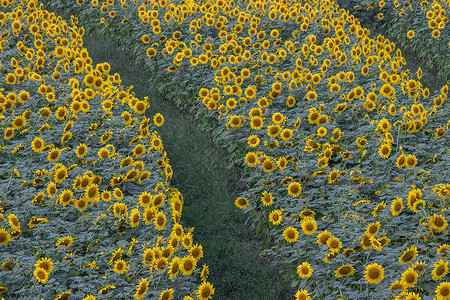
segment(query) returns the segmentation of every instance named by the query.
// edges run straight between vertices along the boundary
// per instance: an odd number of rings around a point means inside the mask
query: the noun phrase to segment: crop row
[[[61,0],[48,2],[52,9],[70,11],[74,19],[90,30],[109,37],[141,61],[165,96],[192,112],[212,135],[219,146],[229,150],[231,163],[239,166],[249,188],[234,201],[252,221],[252,225],[268,246],[262,254],[276,259],[298,290],[296,299],[433,299],[450,299],[450,284],[448,280],[448,230],[450,187],[448,180],[450,112],[448,102],[448,85],[433,91],[421,84],[422,70],[407,70],[405,58],[392,42],[380,35],[374,39],[355,17],[332,1],[168,1],[164,0],[91,2]]]
[[[83,44],[84,29],[68,23],[58,16],[43,9],[43,5],[33,0],[20,1],[3,1],[0,16],[0,151],[0,294],[8,299],[142,299],[146,297],[165,299],[209,299],[214,292],[213,286],[207,281],[208,267],[199,263],[203,255],[202,245],[194,244],[193,231],[180,223],[184,196],[169,184],[173,173],[160,137],[155,129],[164,124],[164,117],[158,113],[150,119],[146,114],[151,100],[136,98],[131,88],[123,87],[119,74],[110,74],[110,64],[104,63],[94,64]]]

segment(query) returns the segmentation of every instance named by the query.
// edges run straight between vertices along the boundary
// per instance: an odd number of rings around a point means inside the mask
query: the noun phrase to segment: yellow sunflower
[[[136,291],[134,295],[134,299],[139,300],[144,298],[144,297],[147,292],[149,286],[149,282],[147,278],[141,278],[141,279],[136,287]]]
[[[304,279],[308,278],[312,275],[313,271],[313,270],[308,262],[303,262],[302,264],[297,267],[297,272],[300,278]]]
[[[42,152],[45,147],[45,145],[43,139],[38,137],[35,137],[32,142],[31,145],[34,152]]]
[[[431,273],[433,279],[437,281],[443,278],[448,272],[448,266],[449,262],[447,261],[443,261],[442,259],[438,261],[437,260],[434,264],[434,267]]]
[[[352,276],[354,273],[355,268],[351,265],[344,265],[340,267],[335,271],[335,275],[337,278],[341,278],[345,276]]]
[[[215,290],[212,284],[208,282],[203,282],[198,288],[197,292],[197,296],[199,300],[204,300],[211,299],[214,294]]]
[[[297,241],[299,236],[299,233],[297,229],[289,226],[290,227],[285,228],[283,232],[283,236],[286,241],[290,243],[293,243]]]
[[[302,191],[302,187],[300,183],[296,181],[292,181],[288,186],[288,194],[292,196],[292,197],[296,197],[299,196]]]
[[[377,284],[383,280],[384,278],[384,271],[381,265],[380,265],[376,263],[368,264],[365,268],[365,278],[368,283],[373,284]]]

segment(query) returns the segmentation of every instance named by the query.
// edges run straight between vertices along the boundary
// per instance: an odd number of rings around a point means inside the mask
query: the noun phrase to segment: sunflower
[[[403,168],[406,164],[406,156],[402,154],[397,158],[396,163],[397,168]]]
[[[181,259],[178,257],[174,257],[171,262],[169,266],[168,271],[169,278],[173,278],[176,277],[179,272]]]
[[[260,139],[256,135],[252,135],[248,137],[247,142],[249,146],[253,148],[257,147],[260,143]]]
[[[118,274],[122,274],[127,273],[127,268],[128,270],[127,264],[124,260],[120,259],[119,259],[115,261],[114,266],[114,272]]]
[[[304,279],[308,278],[312,275],[313,271],[313,270],[308,262],[303,262],[302,264],[297,267],[297,272],[300,278]]]
[[[35,137],[32,142],[31,145],[34,152],[42,152],[45,147],[45,145],[43,139],[38,137]]]
[[[163,125],[165,120],[164,119],[163,115],[159,113],[155,114],[153,118],[153,123],[154,121],[155,126],[159,127]]]
[[[445,229],[448,225],[448,223],[444,216],[440,214],[441,215],[438,215],[434,214],[433,216],[429,216],[428,218],[430,222],[430,225],[433,229],[438,230],[445,230]]]
[[[366,139],[361,137],[357,137],[356,139],[356,143],[359,148],[365,148],[367,145],[367,141]]]
[[[163,193],[160,193],[158,194],[153,197],[153,201],[152,203],[155,208],[158,208],[159,207],[164,203],[165,197]]]
[[[137,208],[133,208],[130,214],[129,220],[130,218],[130,223],[129,223],[131,227],[135,227],[139,224],[140,218],[140,214],[138,209]]]
[[[443,278],[448,272],[448,266],[449,262],[447,261],[443,261],[442,259],[438,261],[437,260],[434,264],[434,267],[431,273],[433,279],[437,281]]]
[[[198,288],[197,292],[197,296],[199,300],[204,300],[211,299],[214,294],[215,291],[212,284],[208,282],[204,281]]]
[[[292,196],[292,197],[296,197],[299,196],[302,191],[302,187],[300,183],[296,181],[292,181],[288,186],[288,194]]]
[[[414,269],[410,268],[403,272],[402,274],[400,282],[407,288],[409,288],[414,287],[417,282],[419,275]]]
[[[17,116],[13,119],[12,123],[12,127],[15,129],[21,129],[26,123],[26,119],[22,116]]]
[[[397,280],[393,282],[390,286],[391,291],[401,290],[405,290],[407,288],[399,281]]]
[[[301,222],[301,226],[303,231],[305,235],[311,235],[316,232],[317,228],[317,224],[313,217],[305,217]]]
[[[35,276],[36,280],[40,282],[41,283],[46,284],[48,280],[49,273],[48,273],[44,268],[38,267],[34,270],[33,275]]]
[[[352,276],[354,273],[355,268],[351,265],[344,265],[340,267],[335,271],[335,275],[337,278],[341,278],[345,276]]]
[[[408,157],[407,155],[405,159],[406,161],[406,165],[407,167],[412,169],[413,168],[414,168],[417,163],[417,159],[415,155],[408,155]]]
[[[4,139],[7,140],[11,139],[14,135],[14,128],[10,127],[7,127],[4,131]]]
[[[62,183],[68,176],[67,168],[63,165],[57,169],[57,170],[54,175],[54,181],[57,183]]]
[[[166,217],[163,212],[158,212],[160,213],[157,213],[154,219],[153,223],[156,229],[159,231],[163,229],[164,229],[166,221]]]
[[[147,192],[143,192],[139,197],[139,203],[141,206],[141,207],[145,208],[149,207],[152,202],[152,198],[153,199],[151,194]]]
[[[95,295],[94,297],[91,293],[90,295],[88,295],[81,300],[96,300]]]
[[[392,215],[395,216],[399,215],[404,207],[402,200],[402,199],[397,197],[397,198],[392,201],[390,210]]]
[[[267,129],[267,135],[271,137],[275,137],[279,135],[282,129],[281,128],[278,124],[274,125],[269,125]]]
[[[101,160],[106,159],[110,157],[110,153],[108,149],[106,148],[101,148],[97,153],[98,156]]]
[[[47,156],[47,160],[53,162],[59,161],[57,160],[59,159],[61,152],[61,150],[57,148],[53,148],[55,149],[50,150]]]
[[[56,247],[59,248],[61,246],[65,246],[66,248],[70,247],[73,243],[73,237],[69,236],[68,236],[61,238],[57,240]]]
[[[138,144],[138,146],[137,144],[133,150],[133,155],[136,157],[138,157],[145,153],[146,150],[144,145]]]
[[[254,166],[258,165],[259,162],[257,157],[256,153],[252,152],[248,152],[245,158],[245,162],[246,162],[248,166]]]
[[[283,217],[282,214],[282,210],[273,210],[269,215],[269,221],[272,222],[273,225],[279,225],[281,222]]]
[[[380,228],[380,222],[373,222],[368,225],[365,232],[366,235],[373,237],[377,234]]]
[[[299,236],[299,233],[297,229],[289,226],[290,227],[285,228],[283,232],[283,236],[286,241],[290,243],[293,243],[297,241]]]
[[[342,247],[342,243],[338,238],[334,237],[327,239],[327,246],[329,247],[330,251],[334,253],[338,253]]]
[[[327,241],[334,236],[333,235],[333,234],[327,231],[321,231],[317,236],[317,243],[323,245],[327,245]]]
[[[59,195],[58,199],[58,203],[62,204],[63,206],[67,206],[71,203],[73,195],[73,192],[70,190],[65,190]]]
[[[21,225],[17,217],[13,214],[9,214],[7,218],[12,229],[16,231],[20,231],[20,227]]]
[[[416,246],[411,246],[411,247],[404,251],[400,257],[399,260],[399,262],[404,264],[412,262],[416,257],[418,255],[418,251]]]
[[[85,211],[88,205],[87,199],[85,198],[79,198],[79,199],[75,201],[74,205],[77,209],[81,211]]]
[[[252,129],[257,130],[261,129],[263,127],[264,123],[263,119],[261,117],[257,116],[250,118],[250,124]]]
[[[3,228],[0,228],[0,245],[6,245],[10,242],[11,238],[11,236],[9,232]]]
[[[383,280],[384,278],[384,271],[381,265],[380,265],[376,263],[368,264],[365,268],[365,278],[368,283],[373,284],[377,284]]]
[[[408,39],[412,39],[415,35],[415,32],[413,30],[409,30],[407,33],[407,37]]]
[[[311,300],[311,296],[310,298],[309,293],[307,290],[301,289],[303,290],[298,290],[295,295],[295,300]]]
[[[141,278],[141,279],[136,287],[136,291],[134,295],[134,299],[138,300],[143,299],[146,293],[149,286],[149,282],[147,278]]]
[[[435,293],[437,297],[438,300],[446,300],[450,299],[450,283],[448,282],[442,282],[436,288]]]
[[[181,270],[184,276],[189,275],[195,270],[197,261],[191,256],[190,255],[185,257],[181,260],[180,267]]]
[[[275,169],[275,165],[272,161],[272,160],[268,158],[266,159],[265,159],[261,165],[261,166],[265,172],[271,172]]]
[[[385,159],[389,158],[389,157],[391,150],[391,146],[388,144],[384,144],[380,147],[378,152],[381,157]]]
[[[264,206],[271,206],[273,204],[273,200],[274,198],[272,194],[267,192],[268,191],[263,191],[263,197],[262,195],[261,200]]]

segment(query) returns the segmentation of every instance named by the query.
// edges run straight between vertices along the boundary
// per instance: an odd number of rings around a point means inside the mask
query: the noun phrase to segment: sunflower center
[[[349,266],[343,266],[342,268],[341,266],[340,273],[346,275],[344,274],[349,274],[351,269],[350,268]]]
[[[374,269],[374,268],[370,270],[368,274],[371,279],[377,279],[380,275],[380,273],[378,269]]]
[[[202,296],[203,298],[207,298],[209,297],[211,292],[209,287],[205,286],[202,290]]]
[[[435,218],[434,221],[435,225],[439,227],[443,226],[444,224],[444,223],[442,219],[438,217],[439,218]]]
[[[440,294],[445,297],[446,295],[447,297],[450,293],[450,288],[448,287],[444,287],[440,290]]]

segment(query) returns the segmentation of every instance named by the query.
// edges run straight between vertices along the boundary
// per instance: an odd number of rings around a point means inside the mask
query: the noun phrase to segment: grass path
[[[147,95],[150,99],[150,117],[158,112],[162,113],[166,120],[164,125],[158,129],[174,172],[174,176],[171,183],[181,191],[185,200],[183,211],[182,222],[189,227],[194,227],[194,241],[203,245],[205,256],[199,263],[210,265],[210,280],[216,289],[214,299],[227,299],[272,300],[293,299],[289,287],[282,279],[277,270],[259,256],[261,246],[245,223],[245,218],[235,207],[233,203],[238,191],[237,175],[226,169],[224,155],[215,149],[210,139],[197,130],[193,122],[154,91],[147,83],[148,74],[115,47],[104,40],[86,36],[84,42],[94,62],[110,62],[111,72],[120,74],[124,85],[133,85],[137,97],[141,99]]]

